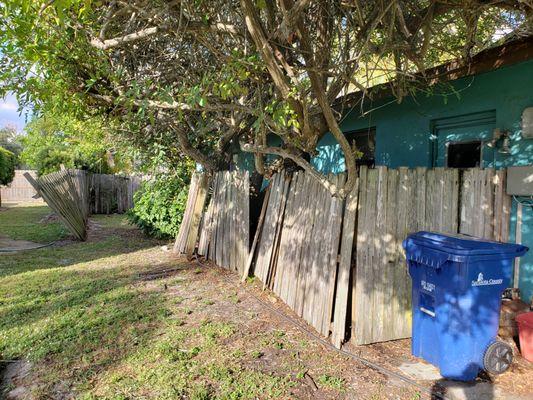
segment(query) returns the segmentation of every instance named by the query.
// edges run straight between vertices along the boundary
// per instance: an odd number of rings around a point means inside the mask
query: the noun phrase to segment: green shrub
[[[130,222],[140,227],[146,234],[159,238],[171,238],[176,236],[180,226],[186,206],[188,191],[188,186],[180,176],[161,175],[149,181],[144,182],[140,190],[136,192],[135,197],[134,206],[128,213],[128,218]]]
[[[1,147],[0,148],[0,185],[7,185],[13,180],[15,173],[15,169],[17,161],[15,154]]]

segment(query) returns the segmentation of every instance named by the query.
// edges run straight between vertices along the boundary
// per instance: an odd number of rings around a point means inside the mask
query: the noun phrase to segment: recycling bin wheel
[[[488,372],[494,374],[500,374],[504,372],[509,368],[511,364],[513,359],[513,355],[512,348],[507,344],[501,341],[495,341],[490,344],[485,352],[483,361],[484,363],[484,369]]]

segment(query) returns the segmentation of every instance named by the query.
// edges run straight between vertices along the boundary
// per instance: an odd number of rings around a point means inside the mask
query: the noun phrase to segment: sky
[[[8,94],[5,98],[1,99],[0,97],[0,128],[10,125],[16,127],[18,131],[22,131],[26,123],[25,118],[24,111],[22,115],[19,115],[17,99],[12,94]]]

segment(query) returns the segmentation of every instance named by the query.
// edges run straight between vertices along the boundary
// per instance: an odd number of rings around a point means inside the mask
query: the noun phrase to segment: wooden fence
[[[63,170],[42,176],[35,180],[30,174],[24,175],[49,206],[59,217],[64,224],[75,237],[80,240],[85,240],[87,236],[88,206],[87,175],[85,171],[75,170]]]
[[[174,251],[179,253],[192,254],[198,241],[198,254],[205,256],[219,265],[238,272],[242,274],[248,259],[249,239],[249,176],[247,172],[237,171],[222,171],[215,174],[211,182],[211,195],[207,210],[203,210],[207,194],[208,183],[206,174],[195,172],[192,177],[188,195],[186,210],[174,247]]]
[[[510,198],[505,193],[505,172],[488,169],[459,170],[442,168],[390,169],[382,166],[372,170],[361,166],[356,187],[344,201],[332,196],[304,171],[291,174],[282,171],[271,178],[265,198],[258,228],[246,262],[241,264],[247,251],[248,233],[236,228],[241,223],[248,226],[240,217],[245,213],[248,219],[246,177],[237,178],[237,173],[222,172],[214,179],[212,200],[202,216],[198,252],[219,264],[246,274],[255,260],[253,272],[267,287],[273,290],[286,304],[324,336],[330,336],[335,346],[340,346],[349,333],[354,344],[364,344],[409,337],[411,333],[411,281],[408,274],[402,242],[409,233],[421,230],[470,234],[503,241],[508,240]],[[333,183],[342,184],[346,177],[342,174],[328,177]],[[233,256],[237,243],[242,243],[238,260]]]
[[[174,246],[174,251],[180,253],[184,253],[191,256],[196,246],[196,242],[199,228],[200,221],[207,195],[208,183],[208,179],[207,175],[198,172],[194,172],[190,183],[186,208]]]
[[[356,257],[352,301],[352,340],[358,344],[377,342],[407,337],[411,336],[411,307],[410,303],[411,285],[402,248],[402,242],[409,233],[424,230],[447,232],[457,232],[458,220],[459,171],[455,169],[432,169],[418,168],[412,171],[406,168],[390,169],[383,167],[372,169],[360,168],[360,186],[357,227]]]
[[[328,191],[314,179],[303,172],[297,172],[291,176],[284,173],[277,174],[272,181],[271,193],[258,247],[255,268],[255,275],[270,288],[290,307],[300,316],[325,336],[329,333],[335,299],[335,286],[337,275],[337,256],[340,244],[344,202],[330,195]],[[342,185],[346,177],[342,174],[328,177],[335,184]],[[349,257],[342,259],[341,269],[350,269]],[[350,256],[352,243],[344,242],[343,246],[349,248]],[[337,319],[344,321],[346,316],[339,315]]]
[[[61,171],[45,175],[38,178],[29,173],[25,173],[24,177],[39,196],[41,196],[50,207],[60,218],[70,232],[79,240],[85,240],[87,236],[87,224],[89,214],[109,214],[113,212],[123,213],[133,206],[133,193],[139,186],[140,182],[139,178],[130,178],[111,175],[95,174],[89,174],[85,171],[79,170],[70,170],[62,169]]]
[[[247,172],[235,171],[223,171],[216,174],[213,181],[213,189],[209,206],[211,213],[205,213],[201,227],[200,240],[202,245],[198,253],[204,255],[218,265],[242,273],[244,270],[248,255],[249,239],[249,176]]]
[[[43,201],[36,198],[37,192],[30,183],[24,176],[26,172],[35,179],[37,175],[36,171],[30,170],[16,170],[13,181],[7,186],[0,187],[0,197],[3,202],[26,202]]]
[[[344,204],[330,197],[324,189],[301,171],[290,177],[283,172],[272,178],[266,215],[255,256],[255,275],[284,300],[288,306],[325,336],[331,335],[332,342],[338,347],[345,338],[345,326],[351,326],[351,340],[357,345],[409,337],[411,333],[411,284],[406,265],[402,242],[409,233],[421,230],[474,234],[491,239],[508,240],[509,198],[504,192],[505,171],[475,169],[463,171],[442,168],[390,169],[383,167],[372,169],[360,167],[358,186]],[[353,235],[357,238],[351,254]],[[344,180],[342,175],[330,179]],[[351,315],[346,314],[351,307]],[[338,212],[344,208],[344,214]]]
[[[92,214],[100,214],[123,213],[133,207],[133,195],[140,185],[140,178],[133,176],[129,177],[107,174],[89,174],[88,177],[90,210]]]

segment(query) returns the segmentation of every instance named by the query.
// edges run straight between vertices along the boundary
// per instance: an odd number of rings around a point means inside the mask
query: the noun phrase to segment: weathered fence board
[[[460,200],[460,220],[459,229],[460,233],[472,235],[500,241],[507,241],[509,236],[509,221],[511,202],[511,197],[505,193],[505,171],[496,171],[493,169],[469,169],[464,171],[460,189],[461,193]]]
[[[85,171],[75,170],[61,170],[61,171],[42,176],[36,180],[31,175],[27,174],[25,176],[50,207],[59,217],[70,232],[79,240],[85,240],[87,236],[87,232],[88,210],[86,201],[87,195],[86,175]]]
[[[338,272],[333,323],[332,337],[332,341],[335,346],[340,348],[345,337],[346,329],[348,301],[348,297],[350,288],[350,275],[352,263],[352,253],[354,241],[354,236],[358,202],[358,181],[346,200],[344,214],[342,234]]]
[[[195,249],[197,240],[200,222],[207,194],[208,184],[208,176],[202,173],[196,172],[192,174],[188,195],[186,208],[174,246],[174,251],[180,253],[184,253],[188,255],[192,255]]]

